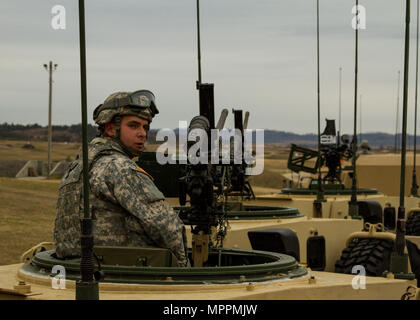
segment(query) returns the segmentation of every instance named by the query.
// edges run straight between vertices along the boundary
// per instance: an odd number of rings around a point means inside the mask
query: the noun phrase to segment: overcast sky
[[[250,112],[249,128],[273,129],[303,133],[317,133],[316,0],[200,0],[201,16],[202,81],[215,84],[216,121],[222,108],[239,108]],[[197,64],[196,0],[90,0],[86,2],[87,88],[88,113],[90,122],[93,109],[114,91],[131,91],[144,88],[154,92],[160,113],[151,124],[155,128],[176,128],[180,120],[190,120],[198,111],[198,93],[194,85],[198,77]],[[53,76],[53,124],[73,124],[81,122],[78,20],[77,0],[1,0],[0,5],[0,71],[0,122],[47,125],[48,119],[48,74],[42,65],[51,60],[59,65]],[[359,92],[362,96],[362,132],[382,131],[395,134],[396,124],[398,70],[403,70],[405,14],[405,1],[379,0],[359,0],[366,9],[366,29],[359,32]],[[342,133],[351,133],[353,127],[354,67],[354,31],[351,27],[353,0],[320,0],[320,19],[321,117],[323,130],[324,118],[335,119],[338,130],[339,80],[339,68],[342,67]],[[412,2],[408,129],[412,134],[414,118],[416,12],[416,0]],[[56,5],[62,5],[66,10],[66,30],[54,30],[50,23],[55,15],[50,10]],[[401,72],[399,115],[402,113],[403,72]],[[230,113],[227,125],[232,126],[234,116]]]

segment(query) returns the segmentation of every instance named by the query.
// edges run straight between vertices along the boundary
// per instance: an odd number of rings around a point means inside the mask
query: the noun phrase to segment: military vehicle
[[[320,236],[327,223],[325,233],[334,227],[336,236],[346,236],[343,230],[355,226],[361,231],[361,220],[303,218],[298,210],[287,208],[257,207],[243,208],[241,203],[228,203],[227,196],[230,192],[237,192],[238,185],[228,180],[235,164],[230,162],[226,165],[188,164],[184,178],[184,190],[181,203],[189,197],[190,206],[180,208],[180,215],[186,224],[191,225],[192,235],[192,247],[189,251],[192,267],[180,268],[174,266],[174,259],[168,250],[156,248],[104,247],[93,247],[92,221],[89,210],[84,210],[81,235],[82,253],[81,258],[61,260],[54,256],[53,244],[43,243],[22,254],[22,263],[0,267],[0,298],[48,299],[169,299],[173,300],[202,299],[407,299],[420,298],[413,276],[400,276],[394,272],[384,277],[367,277],[319,271],[331,267],[326,243],[336,242],[338,248],[340,240],[333,240],[333,235]],[[287,230],[274,230],[271,237],[268,231],[249,233],[250,239],[257,246],[261,245],[272,251],[262,251],[228,248],[228,237],[246,237],[245,233],[226,232],[228,217],[239,222],[231,225],[240,230],[242,218],[260,218],[260,224],[253,229],[266,229],[273,221],[286,220]],[[87,135],[84,18],[84,0],[79,0],[79,16],[82,88],[83,159],[87,169]],[[191,121],[190,128],[200,128],[206,132],[215,126],[211,116],[213,85],[199,82],[200,98],[200,115]],[[83,170],[84,192],[84,208],[89,207],[89,192],[87,170]],[[307,232],[312,236],[303,250],[309,261],[301,263],[302,252],[299,245]],[[210,236],[214,227],[217,231],[218,243],[214,244]],[[268,248],[270,244],[281,246],[284,253],[274,253],[275,249]]]
[[[254,248],[282,252],[288,252],[287,244],[293,242],[294,256],[303,255],[301,261],[313,268],[332,270],[349,273],[354,259],[358,252],[362,251],[364,255],[356,260],[367,268],[370,275],[380,275],[387,270],[408,270],[408,265],[396,267],[389,263],[393,244],[396,239],[396,235],[385,231],[400,232],[394,206],[400,201],[406,201],[410,207],[418,207],[418,202],[416,198],[396,197],[392,198],[377,194],[377,190],[365,189],[356,189],[355,177],[356,139],[352,140],[353,150],[348,145],[350,139],[343,137],[343,145],[337,144],[334,122],[327,122],[327,127],[319,140],[319,151],[311,154],[310,150],[296,147],[292,150],[289,164],[290,168],[307,169],[312,173],[319,172],[323,161],[328,166],[328,172],[322,180],[327,183],[327,192],[332,193],[334,197],[329,206],[329,217],[334,218],[332,205],[338,203],[337,197],[346,193],[352,195],[350,204],[348,204],[349,197],[341,197],[341,210],[336,210],[342,214],[341,218],[350,218],[363,219],[358,226],[355,220],[340,221],[340,219],[324,222],[323,234],[329,232],[328,236],[324,237],[320,235],[316,224],[323,223],[312,218],[308,223],[303,217],[295,221],[281,219],[280,215],[270,215],[270,211],[250,204],[262,204],[258,200],[247,202],[248,208],[244,207],[227,213],[230,225],[230,230],[225,240],[225,245],[250,249],[251,245],[245,234],[259,229],[259,233],[266,240],[261,243],[251,246]],[[323,215],[325,199],[319,200],[321,173],[317,181],[313,179],[308,190],[287,190],[283,193],[317,195],[316,201],[313,196],[306,201],[306,205],[301,212],[308,213],[313,212],[314,217],[328,217]],[[331,243],[339,243],[333,230],[339,230],[334,228],[338,223],[346,223],[348,228],[356,228],[355,232],[340,234],[346,238],[346,248],[340,256],[341,249],[338,254],[332,249]],[[341,168],[340,160],[342,156],[353,160],[352,173],[352,189],[346,189],[340,180]],[[305,167],[304,162],[317,157],[313,168]],[[413,220],[418,209],[409,210],[409,221]],[[412,260],[418,254],[415,247],[410,244]],[[327,258],[325,254],[325,238],[329,241]],[[293,155],[296,150],[303,153],[294,160]],[[264,217],[255,214],[258,210],[266,211]],[[356,195],[364,195],[363,201],[356,201]],[[277,204],[272,197],[266,197],[272,201],[264,204]],[[413,243],[420,243],[416,237],[411,237]],[[307,243],[306,247],[299,247],[299,243]],[[352,213],[351,202],[356,205]],[[256,217],[264,219],[266,221],[256,221]],[[294,237],[289,232],[291,228],[295,233]],[[385,207],[382,213],[381,200]],[[297,197],[296,202],[303,201]],[[266,233],[260,230],[267,228]],[[323,159],[319,156],[322,151]],[[315,188],[319,192],[312,192]],[[415,263],[411,266],[416,269]]]
[[[389,272],[397,273],[398,277],[405,278],[412,278],[413,274],[408,271],[408,260],[418,281],[420,281],[420,252],[418,248],[419,238],[413,235],[417,228],[416,224],[418,208],[410,210],[407,222],[407,232],[412,235],[410,239],[406,238],[405,219],[405,169],[406,147],[408,72],[409,28],[410,3],[407,2],[406,9],[405,57],[404,62],[404,98],[403,125],[399,206],[397,215],[395,208],[388,203],[383,212],[379,202],[369,200],[357,201],[356,174],[356,152],[357,136],[356,132],[357,106],[357,99],[355,98],[354,119],[354,130],[352,146],[352,151],[347,147],[348,139],[343,140],[344,145],[339,145],[335,139],[335,126],[330,122],[324,132],[324,143],[318,133],[318,153],[293,146],[288,166],[293,170],[297,168],[313,173],[318,170],[318,178],[316,182],[317,198],[313,201],[315,213],[319,216],[322,212],[322,204],[325,200],[322,188],[323,182],[327,182],[334,194],[341,190],[345,190],[340,180],[341,166],[340,161],[342,157],[350,158],[352,152],[352,180],[351,197],[349,203],[348,216],[354,219],[364,218],[363,232],[357,232],[350,235],[340,258],[335,265],[335,272],[351,273],[355,265],[362,265],[369,275],[381,276]],[[355,96],[357,98],[357,56],[358,30],[356,26],[356,45]],[[310,193],[312,182],[307,190],[297,190],[289,189],[284,193]],[[321,167],[323,159],[328,167],[328,174],[321,178]],[[317,156],[314,167],[306,167],[303,162]],[[293,148],[303,154],[293,159]],[[417,190],[414,170],[413,175],[413,189]],[[259,249],[265,249],[270,246],[262,245]],[[383,232],[394,229],[395,233]],[[318,113],[318,130],[319,128],[319,111]],[[405,252],[407,243],[408,254]],[[321,159],[321,153],[325,156]]]
[[[349,216],[348,203],[352,195],[352,182],[354,174],[352,166],[347,164],[343,169],[342,164],[352,158],[352,151],[349,145],[349,139],[347,135],[340,137],[336,135],[334,120],[327,120],[327,125],[321,137],[321,157],[317,151],[292,144],[287,165],[288,169],[296,173],[290,181],[291,187],[286,187],[275,193],[256,196],[255,200],[250,200],[248,204],[257,205],[289,206],[297,208],[306,215],[319,218],[345,218]],[[363,185],[369,179],[370,185],[396,189],[395,182],[398,177],[395,167],[395,174],[385,173],[389,166],[377,166],[370,162],[371,166],[361,165],[362,169],[357,166],[357,174],[359,185]],[[370,187],[360,188],[356,188],[357,199],[365,201],[378,201],[382,207],[398,207],[399,198],[395,192],[391,196],[380,192],[375,188]],[[420,199],[411,196],[404,198],[408,208],[419,208]],[[322,168],[328,169],[322,171],[322,195],[323,201],[316,203],[319,194],[317,172]],[[370,176],[372,170],[372,176],[379,178],[374,182]],[[362,151],[358,151],[356,156],[358,157]],[[373,159],[377,156],[372,155]]]

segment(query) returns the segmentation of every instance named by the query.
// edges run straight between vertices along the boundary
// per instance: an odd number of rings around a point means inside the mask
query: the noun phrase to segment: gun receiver
[[[321,158],[317,151],[302,147],[293,144],[292,143],[288,161],[288,168],[294,172],[298,172],[302,171],[315,174],[319,168],[325,164],[328,169],[328,173],[323,178],[323,182],[336,183],[341,183],[340,175],[342,170],[341,165],[341,159],[349,160],[352,156],[352,151],[349,143],[349,139],[347,135],[342,135],[341,140],[342,144],[337,137],[335,127],[335,120],[330,120],[326,119],[327,124],[325,129],[321,136]]]

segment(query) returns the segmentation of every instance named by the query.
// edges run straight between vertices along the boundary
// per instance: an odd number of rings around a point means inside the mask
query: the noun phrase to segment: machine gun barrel
[[[220,117],[216,126],[216,129],[221,130],[222,130],[225,124],[228,114],[228,108],[227,110],[226,108],[222,110]]]

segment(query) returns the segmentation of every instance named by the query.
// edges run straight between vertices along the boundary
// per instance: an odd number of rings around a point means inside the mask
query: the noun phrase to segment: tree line
[[[2,139],[36,141],[43,141],[47,140],[48,134],[48,127],[39,125],[38,123],[25,125],[10,123],[2,123],[0,126],[0,139]],[[52,142],[82,142],[82,124],[74,124],[72,125],[52,125]],[[89,141],[95,137],[98,132],[96,125],[87,124],[87,128]],[[157,131],[157,129],[149,131],[148,140],[150,143],[154,143]]]
[[[48,131],[47,126],[42,126],[36,123],[24,125],[11,123],[12,124],[4,123],[0,125],[0,139],[22,140],[33,141],[47,141]],[[289,132],[273,130],[264,130],[264,139],[265,143],[275,143],[285,145],[289,145],[292,143],[312,148],[317,148],[317,135],[312,133],[306,134],[298,134]],[[55,142],[82,142],[82,124],[74,124],[72,125],[52,125],[52,140]],[[367,140],[371,147],[382,148],[394,148],[396,140],[397,141],[397,147],[401,147],[401,134],[398,134],[396,139],[394,134],[378,132],[372,133],[363,133],[362,137],[358,137],[359,144],[363,140]],[[159,129],[151,129],[146,140],[150,143],[163,143],[161,142],[156,142],[156,136]],[[88,124],[88,137],[89,141],[97,135],[97,125]],[[407,144],[408,148],[412,148],[413,139],[413,135],[407,135]],[[256,141],[255,131],[251,141]],[[174,130],[178,139],[178,129]],[[417,143],[420,144],[420,137],[417,137]]]

